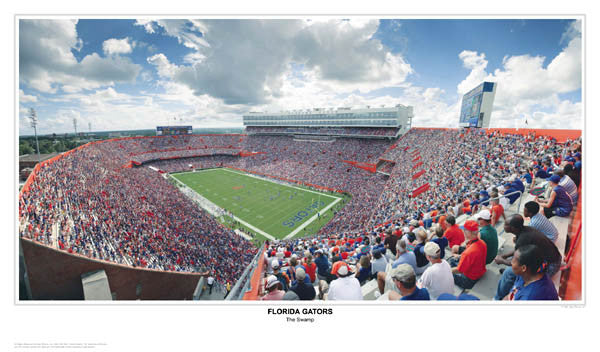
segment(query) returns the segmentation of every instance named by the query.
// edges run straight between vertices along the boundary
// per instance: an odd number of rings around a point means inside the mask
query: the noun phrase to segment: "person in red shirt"
[[[454,216],[450,215],[444,221],[449,225],[443,236],[447,238],[449,243],[449,248],[454,249],[454,247],[458,248],[465,240],[465,236],[463,232],[457,224]]]
[[[455,254],[448,261],[452,269],[455,284],[465,289],[471,289],[475,284],[486,272],[486,263],[487,247],[484,241],[479,238],[479,228],[478,223],[472,220],[467,220],[464,225],[467,242],[466,248],[461,255]]]
[[[307,275],[308,275],[312,283],[314,283],[316,279],[316,265],[313,261],[312,255],[310,254],[305,258],[305,263],[304,261],[303,266]]]
[[[506,219],[503,206],[499,204],[498,194],[492,194],[491,205],[491,224],[494,228],[500,217],[501,215],[503,218],[505,222],[507,220]]]

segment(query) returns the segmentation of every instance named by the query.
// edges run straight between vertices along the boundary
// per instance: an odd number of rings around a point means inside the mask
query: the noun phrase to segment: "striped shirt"
[[[559,181],[559,185],[563,187],[568,194],[570,195],[573,202],[573,206],[574,208],[577,204],[578,196],[577,187],[570,177],[566,175]]]
[[[545,234],[551,241],[556,242],[558,235],[558,231],[554,225],[543,215],[543,214],[539,213],[532,217],[529,226],[534,228]]]

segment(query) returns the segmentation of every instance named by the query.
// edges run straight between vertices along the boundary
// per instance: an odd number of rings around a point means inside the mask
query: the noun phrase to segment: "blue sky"
[[[121,19],[75,20],[21,19],[19,25],[19,109],[20,134],[32,134],[27,118],[27,110],[32,107],[38,112],[40,134],[73,132],[73,119],[77,119],[78,129],[87,131],[90,122],[93,130],[148,129],[174,118],[180,123],[201,127],[224,127],[241,126],[241,115],[248,111],[275,111],[316,107],[413,105],[415,109],[414,126],[457,127],[461,95],[484,80],[499,82],[491,125],[495,127],[526,127],[523,120],[528,119],[528,127],[549,128],[581,128],[583,120],[581,94],[582,51],[581,22],[570,19],[403,19],[397,20],[360,17],[349,19],[316,17],[312,19],[284,20]]]

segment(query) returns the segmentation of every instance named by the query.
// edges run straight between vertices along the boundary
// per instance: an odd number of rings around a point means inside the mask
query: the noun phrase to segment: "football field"
[[[333,216],[333,208],[342,205],[343,196],[319,192],[297,186],[285,185],[227,168],[218,168],[199,171],[174,174],[173,177],[213,203],[233,214],[233,218],[258,236],[267,238],[271,240],[299,237],[315,232]]]

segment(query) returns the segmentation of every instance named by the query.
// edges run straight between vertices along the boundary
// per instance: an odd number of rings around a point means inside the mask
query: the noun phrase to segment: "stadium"
[[[514,297],[513,283],[531,272],[549,283],[555,294],[532,300],[581,300],[582,212],[582,139],[580,130],[557,130],[489,128],[496,84],[485,81],[463,97],[459,128],[412,128],[413,106],[293,110],[276,113],[249,112],[243,116],[244,134],[193,134],[192,126],[156,126],[156,136],[116,138],[93,141],[37,164],[20,191],[18,209],[20,249],[20,278],[30,300],[198,300],[252,301],[275,299],[383,301],[428,292],[427,299],[469,299],[489,301]],[[526,245],[515,239],[527,231],[537,233]],[[516,252],[530,261],[515,263]],[[540,246],[560,255],[553,256],[539,250]],[[337,281],[353,281],[341,290]],[[483,252],[473,256],[477,245]]]

